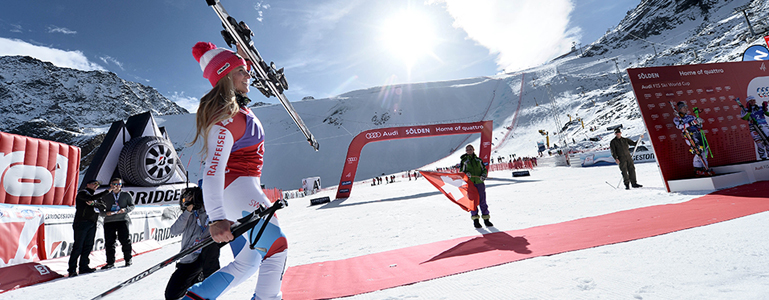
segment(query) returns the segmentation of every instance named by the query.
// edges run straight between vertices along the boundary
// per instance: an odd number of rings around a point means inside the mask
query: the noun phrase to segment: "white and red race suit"
[[[224,220],[234,221],[252,212],[260,206],[269,207],[271,203],[262,190],[260,182],[264,151],[264,133],[262,125],[250,109],[242,107],[234,117],[213,125],[208,134],[208,145],[203,173],[202,186],[205,207],[211,221]],[[235,238],[230,244],[235,260],[201,282],[191,287],[189,291],[205,299],[215,299],[231,288],[243,282],[258,272],[258,278],[253,299],[281,299],[282,295],[280,288],[287,257],[287,239],[280,229],[277,214],[270,221],[254,250],[249,247],[264,222],[260,221],[253,229],[241,236]]]

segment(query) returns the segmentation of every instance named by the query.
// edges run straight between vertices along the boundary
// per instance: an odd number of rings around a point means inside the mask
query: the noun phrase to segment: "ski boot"
[[[714,176],[716,175],[715,171],[711,168],[710,167],[707,171],[708,176]]]
[[[472,219],[474,223],[474,227],[477,228],[482,228],[482,225],[480,223],[480,217],[478,215],[475,215],[471,216],[471,220]]]
[[[707,170],[703,168],[695,168],[695,176],[698,177],[704,177],[708,176],[707,174]]]
[[[493,223],[491,223],[489,219],[490,219],[490,215],[482,215],[482,218],[486,227],[492,227],[494,226]]]

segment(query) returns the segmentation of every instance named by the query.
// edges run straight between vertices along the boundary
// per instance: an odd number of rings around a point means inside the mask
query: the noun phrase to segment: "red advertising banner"
[[[373,142],[397,139],[417,138],[435,136],[462,134],[481,133],[481,143],[478,155],[484,162],[488,166],[491,150],[491,140],[493,120],[468,123],[458,123],[414,126],[396,127],[375,129],[364,131],[355,136],[349,145],[345,163],[337,192],[336,198],[348,198],[351,191],[362,148],[368,143]],[[427,149],[424,151],[431,151]]]
[[[52,205],[73,205],[78,186],[77,185],[80,162],[80,148],[56,142],[0,132],[0,203],[17,204]]]
[[[681,133],[672,120],[678,115],[671,103],[685,102],[691,112],[697,106],[701,120],[702,129],[713,157],[707,156],[709,167],[729,165],[753,161],[757,159],[754,141],[750,135],[748,122],[740,118],[741,109],[735,99],[739,97],[744,105],[746,96],[754,96],[759,104],[769,99],[769,71],[764,61],[749,61],[722,63],[627,69],[644,122],[649,134],[666,187],[670,191],[668,181],[695,177],[693,162],[695,158]]]
[[[0,268],[11,265],[29,262],[38,261],[45,258],[44,241],[45,241],[44,228],[44,215],[41,207],[37,207],[24,205],[12,205],[0,204],[0,236],[2,236],[2,240],[0,240]]]

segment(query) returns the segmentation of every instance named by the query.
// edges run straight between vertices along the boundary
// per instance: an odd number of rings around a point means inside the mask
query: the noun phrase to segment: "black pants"
[[[190,287],[196,283],[200,282],[215,272],[219,269],[219,253],[220,249],[218,244],[213,244],[203,248],[197,259],[193,262],[189,263],[177,263],[176,269],[169,280],[165,292],[165,299],[170,300],[174,300],[182,298]]]
[[[132,256],[132,252],[128,222],[129,221],[119,221],[115,222],[105,222],[104,225],[105,248],[107,264],[114,264],[115,258],[116,238],[120,241],[123,254],[125,260],[130,260]]]
[[[78,266],[78,258],[79,260],[79,269],[82,270],[88,269],[90,261],[89,256],[93,248],[96,229],[96,223],[91,221],[80,221],[73,223],[74,241],[72,251],[70,255],[68,271],[69,273],[75,272]]]

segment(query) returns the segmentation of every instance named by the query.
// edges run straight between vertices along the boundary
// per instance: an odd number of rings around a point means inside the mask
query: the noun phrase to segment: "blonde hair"
[[[232,71],[217,82],[217,84],[206,94],[200,100],[196,116],[196,135],[190,145],[195,144],[199,138],[203,140],[203,147],[200,154],[205,156],[208,145],[208,134],[212,126],[217,123],[233,117],[238,113],[239,109],[236,99],[236,91],[231,77]]]

